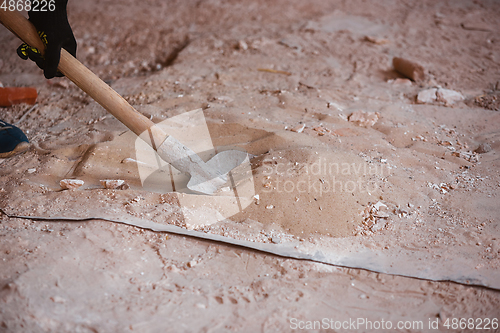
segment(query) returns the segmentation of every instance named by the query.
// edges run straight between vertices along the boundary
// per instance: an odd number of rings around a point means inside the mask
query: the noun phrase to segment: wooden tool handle
[[[64,49],[62,48],[60,62],[58,68],[64,75],[90,96],[103,107],[137,135],[149,130],[149,135],[153,142],[149,142],[155,150],[164,140],[168,136],[162,130],[146,117],[137,111],[122,97]],[[35,27],[23,16],[19,12],[0,10],[0,19],[1,23],[27,44],[38,49],[43,53],[45,48],[39,37]]]

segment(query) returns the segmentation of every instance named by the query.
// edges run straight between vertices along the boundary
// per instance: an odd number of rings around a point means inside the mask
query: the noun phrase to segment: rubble
[[[419,104],[431,104],[437,102],[442,103],[448,106],[452,105],[456,103],[464,100],[465,98],[461,93],[453,90],[440,88],[433,88],[420,91],[417,96],[416,101]]]
[[[75,190],[79,188],[84,185],[84,181],[83,180],[73,179],[64,179],[60,181],[60,185],[62,189],[69,190]]]
[[[377,112],[366,112],[359,110],[354,112],[348,117],[348,121],[351,122],[355,123],[359,126],[366,127],[370,127],[374,125],[378,120],[380,116],[381,115]]]
[[[0,87],[0,107],[9,107],[13,105],[21,104],[25,103],[33,106],[36,102],[38,94],[36,88],[30,87]]]
[[[429,182],[428,182],[427,186],[431,188],[435,189],[441,193],[441,194],[445,194],[454,189],[455,189],[455,186],[452,184],[444,183],[436,184]]]
[[[390,41],[386,39],[377,37],[369,36],[365,36],[363,40],[377,45],[382,45],[390,43]]]
[[[491,145],[488,143],[481,143],[478,147],[474,152],[479,154],[483,154],[488,152],[492,150]]]
[[[453,90],[440,88],[437,91],[436,95],[437,97],[437,101],[440,102],[444,103],[446,105],[451,105],[464,100],[465,99],[463,95],[459,92]]]
[[[109,180],[100,180],[101,185],[107,189],[121,189],[126,185],[124,180],[113,180],[107,179]]]
[[[325,133],[330,133],[330,130],[327,129],[322,126],[319,126],[312,129],[317,132],[318,132],[318,135],[321,136],[325,135]]]
[[[410,61],[406,59],[395,57],[393,60],[393,66],[395,70],[399,73],[412,80],[418,82],[425,80],[425,72],[423,66],[414,62]]]
[[[304,131],[302,130],[304,130],[306,126],[305,124],[300,124],[302,125],[299,125],[291,129],[292,132],[300,133]]]
[[[412,86],[412,81],[408,79],[404,78],[395,78],[397,79],[389,80],[388,83],[396,85],[405,86]]]
[[[388,206],[380,201],[376,202],[378,203],[368,205],[362,213],[363,219],[362,225],[361,225],[356,228],[355,235],[369,235],[382,230],[387,227],[387,219],[391,216],[387,211]]]
[[[452,152],[451,154],[452,156],[461,158],[468,161],[472,163],[477,163],[479,159],[478,156],[479,155],[475,152],[465,151],[461,151],[459,152]]]
[[[419,104],[429,104],[433,103],[437,101],[437,89],[435,88],[430,88],[432,89],[428,89],[420,91],[417,96],[416,102]]]
[[[241,50],[246,50],[248,49],[248,45],[244,40],[240,40],[238,43],[237,48]]]

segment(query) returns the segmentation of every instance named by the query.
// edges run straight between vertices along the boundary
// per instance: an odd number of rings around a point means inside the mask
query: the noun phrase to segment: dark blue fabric
[[[29,142],[25,134],[17,127],[4,122],[0,120],[0,153],[5,153],[13,151],[20,143],[25,142]]]

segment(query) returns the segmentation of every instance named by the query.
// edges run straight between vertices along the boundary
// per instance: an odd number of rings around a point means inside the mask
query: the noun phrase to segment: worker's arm
[[[65,49],[75,57],[76,53],[77,44],[68,20],[66,8],[68,0],[38,0],[40,1],[33,0],[31,3],[31,9],[28,11],[29,19],[36,28],[42,40],[46,46],[45,54],[42,57],[39,51],[25,44],[21,45],[17,51],[18,55],[24,59],[30,59],[36,62],[39,67],[44,70],[44,76],[48,79],[58,76],[64,76],[57,69],[59,63],[61,47]]]

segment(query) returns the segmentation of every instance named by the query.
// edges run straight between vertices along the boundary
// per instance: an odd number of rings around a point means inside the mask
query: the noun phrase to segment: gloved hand
[[[68,0],[55,0],[54,10],[40,11],[28,11],[29,19],[36,28],[46,48],[44,56],[37,49],[33,48],[26,44],[22,44],[17,50],[18,55],[25,60],[29,58],[35,62],[44,72],[44,76],[48,79],[52,78],[56,76],[60,77],[64,75],[56,69],[59,64],[61,48],[65,49],[75,57],[76,53],[77,44],[71,28],[68,21],[66,8]]]

